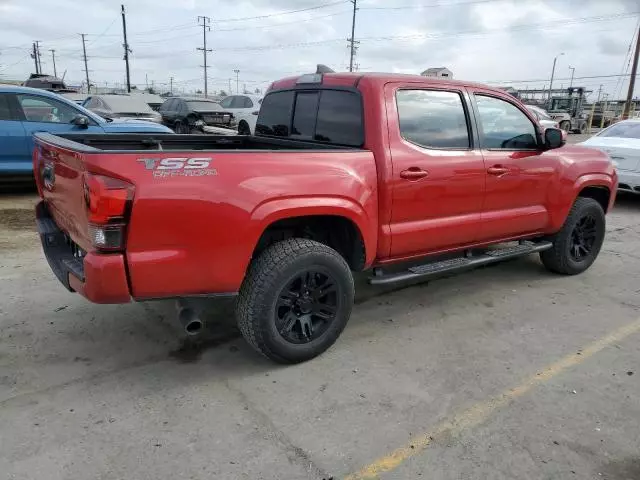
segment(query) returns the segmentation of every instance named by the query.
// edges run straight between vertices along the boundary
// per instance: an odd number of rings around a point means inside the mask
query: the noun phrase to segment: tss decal
[[[146,169],[152,171],[154,177],[161,178],[179,176],[206,176],[217,175],[217,169],[209,168],[212,161],[210,157],[173,157],[164,159],[152,158],[141,158],[136,161],[143,163]]]

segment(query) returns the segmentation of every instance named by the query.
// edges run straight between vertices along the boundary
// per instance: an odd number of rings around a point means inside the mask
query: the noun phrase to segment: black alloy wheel
[[[596,259],[600,251],[605,237],[606,227],[605,212],[599,202],[592,198],[584,197],[578,197],[570,210],[560,231],[548,238],[554,243],[551,248],[540,253],[540,257],[545,267],[552,272],[569,275],[573,275],[581,273],[588,269]]]
[[[597,236],[597,231],[596,220],[594,216],[590,214],[585,214],[576,224],[571,235],[570,250],[570,254],[573,260],[577,262],[581,262],[590,257],[594,247]]]
[[[308,343],[323,335],[335,319],[339,304],[336,282],[329,272],[310,270],[296,275],[281,291],[275,306],[276,327],[280,335],[287,341],[294,344]]]
[[[253,348],[267,357],[279,363],[299,363],[316,357],[334,344],[345,326],[350,316],[354,298],[354,283],[350,268],[343,257],[335,250],[324,244],[305,238],[290,238],[271,245],[253,259],[240,290],[236,305],[236,317],[243,336]]]

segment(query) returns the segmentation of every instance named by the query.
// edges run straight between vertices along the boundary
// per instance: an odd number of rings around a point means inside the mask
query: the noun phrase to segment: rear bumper
[[[131,299],[126,273],[125,258],[123,254],[108,254],[84,253],[57,225],[49,213],[45,202],[40,202],[36,207],[36,219],[38,231],[41,239],[44,254],[52,270],[60,282],[70,291],[76,291],[91,301],[97,303],[128,303]]]

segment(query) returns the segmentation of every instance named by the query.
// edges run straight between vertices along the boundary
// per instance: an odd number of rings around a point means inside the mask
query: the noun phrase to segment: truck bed
[[[44,133],[36,134],[48,142],[79,151],[99,153],[95,150],[119,151],[123,152],[176,151],[245,150],[323,150],[358,150],[358,148],[293,139],[283,139],[271,137],[251,136],[193,135],[139,133],[105,134],[74,133],[53,135]]]

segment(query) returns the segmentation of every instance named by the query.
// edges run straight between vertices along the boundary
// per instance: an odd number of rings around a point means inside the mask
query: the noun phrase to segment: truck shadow
[[[533,281],[556,276],[548,272],[537,260],[524,258],[505,262],[458,274],[451,274],[427,282],[381,287],[375,287],[368,284],[369,272],[355,275],[356,297],[352,318],[346,329],[355,327],[359,323],[363,323],[367,320],[358,316],[359,310],[374,308],[381,301],[386,306],[395,306],[400,311],[424,307],[436,299],[442,300],[459,295],[459,289],[451,289],[449,279],[463,276],[465,285],[478,284],[478,278],[482,277],[483,288],[499,289],[505,286],[516,288],[522,284],[527,284]],[[211,305],[205,312],[205,330],[200,334],[193,337],[180,333],[181,340],[179,346],[169,352],[169,357],[181,363],[194,363],[200,361],[206,351],[225,348],[232,352],[243,350],[247,351],[261,362],[261,357],[246,346],[235,323],[234,312],[234,303],[231,299]],[[180,329],[176,321],[174,329]],[[169,312],[164,317],[169,317],[173,313]]]

